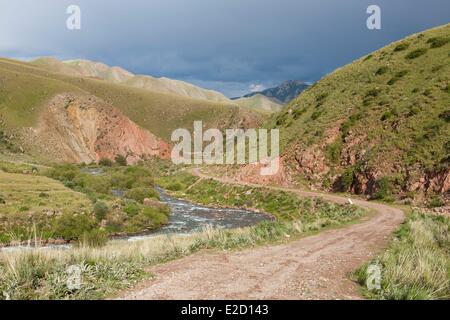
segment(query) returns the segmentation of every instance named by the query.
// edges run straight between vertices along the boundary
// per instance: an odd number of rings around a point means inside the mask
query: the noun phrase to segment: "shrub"
[[[328,95],[328,93],[323,93],[316,96],[317,107],[321,106],[324,102]]]
[[[355,124],[357,121],[363,118],[363,113],[356,113],[358,114],[351,115],[348,120],[344,122],[341,126],[340,130],[342,133],[344,138],[347,136],[350,130]]]
[[[402,42],[404,43],[401,43],[394,48],[395,53],[396,52],[403,51],[409,48],[410,44],[411,43],[406,42]]]
[[[340,140],[336,142],[331,144],[326,147],[326,155],[329,161],[334,164],[338,164],[340,160],[341,156],[342,146],[342,140],[341,142]]]
[[[373,97],[377,97],[379,95],[380,91],[379,89],[369,89],[371,90],[367,91],[365,97],[368,98]]]
[[[386,111],[382,116],[380,120],[383,121],[384,121],[388,120],[397,115],[397,112],[393,111]]]
[[[354,169],[355,168],[351,167],[345,170],[341,177],[342,181],[342,185],[345,191],[348,191],[351,187],[353,183],[354,177]]]
[[[56,237],[60,237],[67,241],[78,240],[81,236],[81,235],[87,231],[91,231],[96,225],[95,221],[93,218],[86,215],[80,215],[76,216],[72,214],[65,214],[55,220],[54,231]]]
[[[152,198],[159,199],[159,194],[152,188],[141,187],[137,187],[132,189],[131,189],[127,192],[125,196],[126,198],[134,200],[140,203],[144,203],[142,202],[147,198]]]
[[[153,222],[151,218],[141,213],[137,215],[132,217],[127,225],[127,232],[131,233],[142,232],[147,230],[153,228]]]
[[[149,177],[143,176],[139,178],[133,181],[135,182],[132,185],[132,187],[145,187],[154,186],[154,181],[153,177],[147,176]]]
[[[386,73],[389,69],[387,66],[383,66],[381,67],[377,70],[375,74],[378,75],[382,75]]]
[[[128,177],[135,180],[135,182],[132,186],[136,186],[139,184],[146,183],[152,185],[154,184],[151,171],[147,168],[139,166],[130,166],[125,169],[124,174]]]
[[[423,55],[427,52],[427,49],[425,48],[420,48],[415,50],[414,50],[408,53],[405,57],[407,59],[414,59],[419,57]]]
[[[198,180],[198,178],[189,174],[185,173],[181,173],[174,176],[172,176],[162,177],[158,179],[158,184],[164,188],[165,188],[172,191],[177,191],[184,190],[193,184]],[[169,187],[173,187],[175,190],[173,190]]]
[[[100,202],[95,203],[93,210],[94,214],[98,221],[100,221],[104,220],[109,211],[109,208],[107,204],[103,202],[99,201]]]
[[[166,224],[168,221],[168,215],[161,208],[149,207],[145,207],[143,210],[143,215],[151,219],[152,222],[154,227],[161,226],[159,225]]]
[[[297,120],[302,115],[306,112],[307,108],[298,108],[300,109],[295,109],[292,114],[294,119]]]
[[[437,48],[441,47],[445,45],[449,42],[450,42],[450,37],[433,37],[428,40],[427,43],[429,43],[431,48]]]
[[[254,234],[259,240],[263,240],[275,238],[279,238],[289,233],[289,231],[286,224],[280,221],[274,221],[276,222],[268,221],[264,221],[260,223],[255,227],[254,228]]]
[[[450,122],[450,110],[447,110],[443,112],[439,115],[439,118],[447,122]]]
[[[112,173],[110,179],[110,183],[112,188],[119,189],[128,189],[132,188],[136,180],[134,177],[128,176],[122,171],[118,170],[118,171]]]
[[[332,182],[330,178],[330,177],[326,176],[322,182],[322,187],[327,190],[331,188],[332,186]]]
[[[170,183],[166,188],[171,191],[179,191],[183,189],[183,185],[182,187],[181,183],[177,182],[172,182],[174,183]]]
[[[397,72],[392,79],[389,80],[387,84],[389,85],[393,85],[394,84],[408,73],[408,71],[407,70],[403,70],[398,72]]]
[[[98,164],[102,166],[109,167],[113,166],[113,164],[112,160],[105,158],[103,158],[99,160]]]
[[[61,181],[70,181],[80,174],[80,172],[79,168],[74,165],[68,164],[59,166],[53,168],[46,172],[46,176]]]
[[[84,175],[74,181],[76,184],[82,188],[82,192],[83,191],[87,191],[91,190],[98,193],[105,194],[110,194],[111,190],[111,184],[110,180],[106,178],[101,176],[96,176]]]
[[[289,114],[286,112],[284,113],[282,113],[277,116],[276,121],[276,125],[279,126],[283,125],[286,121]]]
[[[392,200],[392,195],[391,184],[388,178],[384,177],[376,181],[375,185],[377,190],[373,196],[372,195],[372,199],[377,200],[384,200],[388,201]]]
[[[126,157],[120,154],[115,157],[115,161],[118,165],[123,166],[127,166],[127,161]]]
[[[85,231],[81,236],[78,241],[78,244],[83,247],[100,247],[105,245],[108,241],[108,235],[106,231],[99,229],[94,229],[89,231]]]
[[[130,217],[131,217],[135,216],[139,214],[141,210],[141,206],[137,203],[133,201],[128,201],[123,209],[124,212]]]
[[[314,120],[318,119],[321,115],[323,113],[320,111],[316,111],[311,115],[311,119]]]
[[[430,208],[435,208],[439,207],[444,206],[445,203],[444,202],[441,196],[437,194],[432,194],[428,202],[427,203],[427,207]]]

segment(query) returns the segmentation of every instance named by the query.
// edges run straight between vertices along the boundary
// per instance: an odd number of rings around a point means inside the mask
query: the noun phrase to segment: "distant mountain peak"
[[[283,83],[276,87],[267,89],[259,92],[253,92],[243,96],[243,98],[248,98],[260,94],[270,98],[278,100],[281,104],[286,104],[294,99],[306,89],[310,86],[306,82],[299,80],[287,80],[283,82]]]

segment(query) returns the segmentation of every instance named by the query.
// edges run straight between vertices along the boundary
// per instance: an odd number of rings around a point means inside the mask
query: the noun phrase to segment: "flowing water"
[[[162,202],[168,205],[171,211],[169,223],[157,230],[146,235],[134,236],[128,238],[130,241],[144,239],[155,235],[166,234],[187,234],[200,231],[206,226],[210,226],[216,228],[229,229],[245,227],[255,225],[263,221],[272,219],[271,215],[241,209],[221,208],[215,208],[194,204],[188,201],[175,198],[169,195],[162,188],[157,188]]]

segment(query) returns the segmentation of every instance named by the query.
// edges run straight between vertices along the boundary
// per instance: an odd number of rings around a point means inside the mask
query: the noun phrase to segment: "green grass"
[[[257,210],[271,214],[276,217],[278,221],[296,221],[304,223],[315,223],[319,229],[330,225],[337,224],[354,220],[362,215],[363,211],[355,207],[337,205],[329,203],[319,198],[300,198],[293,193],[289,192],[272,190],[268,188],[252,187],[223,184],[211,179],[198,181],[194,183],[198,178],[193,177],[190,183],[180,184],[181,188],[177,188],[174,193],[177,196],[185,198],[194,202],[209,206],[245,208]],[[189,174],[185,173],[174,177],[170,176],[157,179],[157,183],[163,186],[169,185],[175,181],[185,181],[189,179]]]
[[[367,279],[367,265],[376,264],[380,266],[382,271],[381,284],[381,290],[369,292],[365,287],[364,292],[369,298],[380,299],[422,300],[427,299],[450,299],[450,218],[446,216],[436,216],[415,211],[408,216],[407,220],[395,234],[395,238],[385,253],[373,261],[357,270],[354,274],[355,279],[364,287]]]
[[[450,75],[449,50],[450,24],[429,30],[392,44],[337,70],[326,76],[299,96],[279,113],[275,114],[267,124],[268,128],[280,128],[281,145],[286,165],[295,174],[302,175],[310,184],[321,185],[326,176],[333,176],[333,182],[340,178],[348,168],[359,163],[360,173],[380,172],[385,176],[404,175],[405,184],[396,186],[395,195],[409,191],[408,186],[413,184],[430,172],[435,173],[448,170],[450,155],[450,124],[445,116],[450,110],[450,93],[449,89]],[[296,156],[300,153],[307,153],[312,150],[316,153],[314,160],[330,167],[328,171],[310,173],[296,173]]]
[[[51,168],[42,168],[38,169],[32,166],[9,163],[0,163],[0,167],[12,172],[20,172],[20,174],[0,171],[0,243],[6,244],[16,241],[25,241],[36,237],[44,241],[51,239],[62,239],[66,241],[81,241],[85,239],[87,243],[93,243],[95,238],[101,240],[104,235],[99,232],[104,232],[108,235],[140,233],[157,228],[168,222],[169,209],[158,201],[159,196],[153,186],[153,176],[148,168],[138,166],[122,167],[102,167],[103,173],[98,175],[93,175],[87,172],[87,168],[73,165],[61,165]],[[124,192],[124,198],[114,197],[113,190]],[[151,203],[144,203],[145,198],[154,199]]]
[[[34,238],[36,231],[38,237],[45,239],[62,236],[62,234],[54,233],[55,225],[59,219],[58,217],[73,216],[77,214],[90,214],[92,206],[87,196],[83,194],[73,191],[65,187],[60,183],[54,180],[40,176],[7,173],[0,171],[0,193],[5,202],[0,205],[0,243],[7,243],[14,240],[26,240]]]
[[[186,172],[178,172],[178,173],[167,175],[162,175],[156,179],[156,183],[165,189],[171,191],[184,191],[198,180],[198,178]]]

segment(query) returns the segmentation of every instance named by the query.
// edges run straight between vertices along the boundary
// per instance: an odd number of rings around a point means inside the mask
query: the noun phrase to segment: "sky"
[[[184,80],[211,89],[217,90],[231,97],[277,85],[285,80],[300,80],[313,83],[334,70],[362,56],[413,33],[450,22],[450,0],[217,0],[0,0],[0,56],[21,59],[29,59],[40,56],[52,56],[62,59],[83,58],[123,67],[135,73]],[[368,5],[378,5],[381,10],[381,30],[369,30],[366,25]],[[65,24],[70,15],[66,12],[68,5],[78,5],[81,10],[81,30],[69,30]]]

